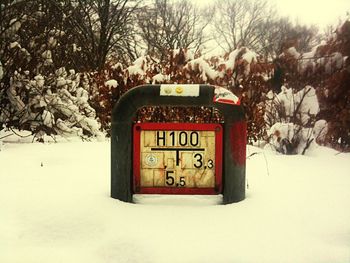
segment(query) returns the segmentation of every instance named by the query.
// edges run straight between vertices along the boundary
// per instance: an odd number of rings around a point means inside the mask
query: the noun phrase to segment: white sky
[[[271,4],[275,4],[281,15],[285,16],[289,16],[292,20],[296,20],[303,24],[313,24],[318,25],[321,29],[328,25],[337,25],[339,21],[339,18],[345,18],[347,12],[350,12],[350,0],[288,0],[270,0]]]
[[[339,17],[345,19],[347,12],[350,12],[350,0],[267,0],[272,4],[270,5],[275,5],[277,9],[281,16],[286,16],[290,17],[292,21],[296,22],[297,21],[301,24],[311,25],[312,24],[319,26],[321,29],[325,27],[330,24],[335,26],[338,25]],[[203,5],[215,2],[215,0],[195,0],[198,4]]]

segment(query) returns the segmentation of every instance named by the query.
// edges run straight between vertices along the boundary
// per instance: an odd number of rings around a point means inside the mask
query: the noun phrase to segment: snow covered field
[[[307,156],[283,156],[261,151],[254,147],[249,147],[247,153],[261,152],[248,158],[247,163],[248,188],[246,201],[230,205],[218,205],[221,196],[181,196],[136,196],[136,204],[123,203],[110,197],[110,155],[109,142],[98,143],[92,142],[63,142],[48,144],[6,143],[0,152],[0,263],[70,263],[99,263],[140,262],[144,263],[183,262],[235,262],[240,262],[343,263],[350,262],[350,154],[344,154],[322,147],[315,149]]]

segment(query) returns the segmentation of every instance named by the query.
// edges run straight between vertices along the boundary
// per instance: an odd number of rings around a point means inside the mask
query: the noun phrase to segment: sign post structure
[[[132,202],[132,195],[136,193],[151,194],[222,194],[224,204],[242,201],[245,197],[245,165],[246,125],[242,108],[237,97],[224,88],[207,85],[145,85],[136,87],[125,93],[114,108],[112,115],[111,159],[111,196],[122,201]],[[222,114],[224,118],[224,124],[209,123],[133,123],[137,110],[145,106],[203,106],[217,108]]]

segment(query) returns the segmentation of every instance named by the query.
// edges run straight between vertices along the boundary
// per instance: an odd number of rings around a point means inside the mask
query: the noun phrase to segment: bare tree
[[[65,17],[63,26],[68,29],[73,41],[72,45],[78,46],[78,53],[86,69],[101,69],[104,65],[107,57],[113,52],[123,56],[128,53],[132,54],[130,47],[128,45],[128,40],[132,40],[134,36],[133,23],[133,14],[137,7],[139,1],[131,0],[77,0],[73,1],[69,0],[64,0],[63,4],[54,0],[49,0],[57,3]]]
[[[308,51],[317,34],[317,28],[314,26],[308,26],[297,24],[293,24],[287,17],[278,17],[276,10],[274,6],[269,6],[267,0],[217,0],[217,3],[220,7],[216,15],[214,23],[215,27],[214,33],[216,37],[217,44],[227,52],[229,52],[241,46],[245,46],[262,55],[267,61],[277,57],[287,46],[294,46],[300,51]]]
[[[189,48],[197,50],[207,39],[203,31],[207,26],[210,20],[210,17],[203,18],[203,11],[201,11],[188,0],[175,1],[161,0],[155,0],[151,6],[144,6],[138,15],[138,24],[141,37],[146,46],[147,51],[152,54],[157,55],[161,58],[164,58],[170,49],[185,48]]]
[[[260,44],[257,50],[261,55],[262,53],[266,60],[271,60],[275,58],[282,53],[284,49],[294,46],[298,51],[305,52],[309,51],[314,42],[317,38],[318,29],[315,26],[295,25],[286,17],[281,17],[266,22],[261,26],[266,29],[264,29],[264,37],[260,39]]]
[[[229,52],[241,46],[245,46],[256,50],[261,43],[265,33],[266,29],[264,26],[266,22],[273,18],[274,13],[269,8],[266,0],[218,0],[217,5],[221,7],[219,8],[214,21],[214,33],[216,37],[217,44],[227,52]]]

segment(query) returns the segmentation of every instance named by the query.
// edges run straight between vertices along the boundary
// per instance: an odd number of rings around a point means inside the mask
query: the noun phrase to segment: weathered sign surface
[[[134,125],[134,189],[135,193],[168,193],[187,194],[191,193],[196,194],[216,194],[221,191],[222,165],[222,128],[220,124],[159,123],[144,123]]]

